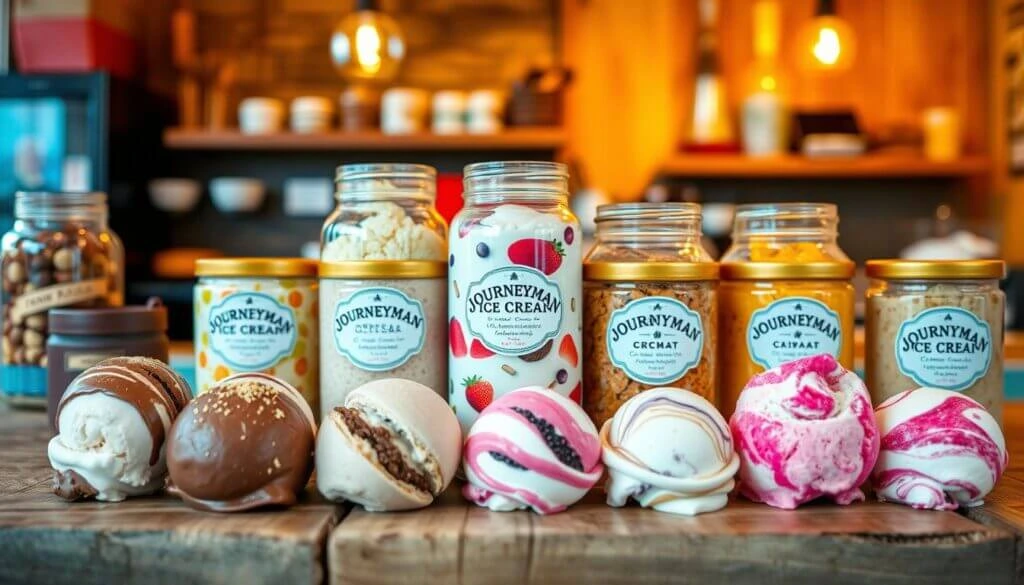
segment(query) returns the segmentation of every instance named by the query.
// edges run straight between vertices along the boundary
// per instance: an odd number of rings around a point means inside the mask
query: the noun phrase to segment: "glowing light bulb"
[[[355,34],[355,45],[356,49],[355,54],[356,60],[361,68],[369,74],[375,74],[380,71],[382,62],[381,52],[382,42],[380,34],[377,28],[370,24],[365,23],[359,25]]]
[[[842,71],[851,67],[855,57],[856,41],[853,29],[844,21],[835,15],[817,16],[803,28],[799,45],[806,48],[801,51],[803,55],[800,60],[801,66],[807,70],[830,71]]]
[[[774,76],[770,75],[765,75],[760,78],[758,85],[761,89],[768,92],[774,92],[777,88],[778,84]]]
[[[817,40],[812,49],[812,53],[817,61],[823,65],[828,66],[835,66],[839,60],[842,50],[839,34],[834,28],[826,26],[818,30]]]
[[[330,45],[332,61],[340,74],[351,82],[385,84],[393,79],[397,75],[400,64],[405,54],[405,43],[400,29],[395,21],[387,15],[378,11],[364,9],[349,14],[338,24],[333,33]]]

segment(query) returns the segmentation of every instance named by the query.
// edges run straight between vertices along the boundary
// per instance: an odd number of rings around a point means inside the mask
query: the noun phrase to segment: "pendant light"
[[[851,67],[855,58],[856,48],[856,39],[852,28],[848,23],[837,16],[836,0],[818,0],[814,18],[802,29],[800,41],[801,53],[801,65],[804,69],[822,71],[845,71]]]
[[[392,18],[380,11],[378,3],[374,0],[357,0],[356,11],[348,15],[337,25],[332,35],[330,46],[332,60],[339,73],[350,82],[368,82],[384,84],[395,78],[405,53],[405,43],[400,27]]]

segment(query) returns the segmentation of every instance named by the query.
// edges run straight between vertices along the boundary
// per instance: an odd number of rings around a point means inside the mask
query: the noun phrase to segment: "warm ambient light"
[[[835,5],[833,1],[820,0],[815,17],[802,31],[800,46],[805,47],[801,61],[805,69],[839,71],[848,69],[852,65],[855,54],[855,38],[852,28],[844,21],[835,15]]]
[[[405,53],[405,43],[400,29],[393,19],[378,10],[376,2],[361,0],[357,5],[357,11],[344,18],[335,29],[331,39],[331,56],[336,68],[343,77],[350,81],[373,82],[386,83],[395,77]]]

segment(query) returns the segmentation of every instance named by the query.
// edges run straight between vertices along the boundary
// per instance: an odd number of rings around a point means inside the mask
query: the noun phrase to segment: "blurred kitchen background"
[[[440,170],[438,208],[449,218],[461,207],[461,168],[469,162],[503,159],[556,159],[572,165],[574,207],[586,227],[598,203],[615,200],[684,200],[704,203],[708,248],[725,250],[735,203],[811,199],[839,204],[842,247],[858,262],[877,257],[1004,257],[1012,267],[1007,286],[1010,326],[1023,327],[1024,236],[1024,0],[993,0],[361,0],[0,0],[0,151],[0,228],[8,229],[15,190],[103,190],[111,195],[112,227],[127,243],[128,303],[159,295],[172,306],[172,337],[189,337],[193,260],[201,255],[316,255],[321,223],[332,207],[333,173],[338,164],[365,161],[424,162]]]

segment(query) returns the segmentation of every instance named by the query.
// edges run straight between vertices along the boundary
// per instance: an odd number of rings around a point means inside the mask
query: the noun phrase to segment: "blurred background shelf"
[[[213,131],[200,129],[171,128],[164,131],[163,143],[166,148],[185,150],[369,150],[386,151],[521,150],[556,150],[562,148],[568,140],[565,131],[558,127],[521,127],[510,128],[499,134],[481,135],[466,134],[452,135],[423,134],[401,135],[386,135],[379,132],[340,132],[324,134],[307,134],[285,133],[262,135],[245,135],[236,130]]]
[[[918,156],[895,154],[875,154],[845,159],[811,159],[799,156],[793,156],[757,158],[739,155],[697,154],[680,154],[672,157],[660,167],[659,175],[669,177],[786,178],[883,178],[928,177],[968,178],[983,175],[989,171],[989,160],[980,156],[969,156],[947,162],[935,162]]]

